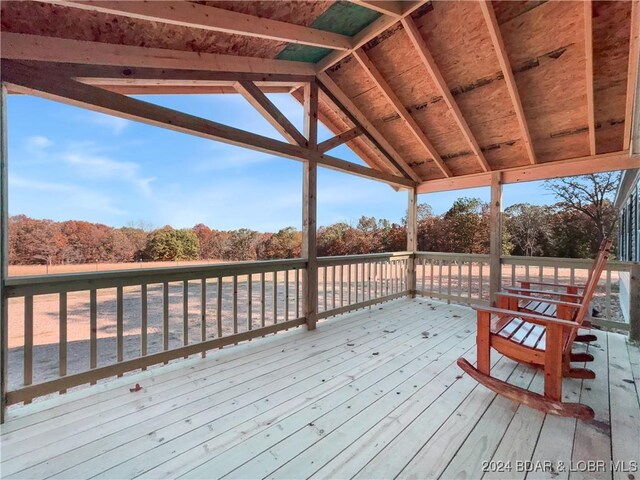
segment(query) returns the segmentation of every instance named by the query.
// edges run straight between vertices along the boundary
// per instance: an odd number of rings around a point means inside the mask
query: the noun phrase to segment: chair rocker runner
[[[545,294],[555,298],[531,297],[532,291],[524,291],[525,295],[512,293],[498,293],[497,298],[498,309],[494,307],[474,306],[477,313],[477,368],[462,357],[456,362],[470,376],[496,393],[546,413],[588,420],[594,418],[594,412],[588,405],[562,402],[562,381],[564,377],[590,379],[596,378],[591,370],[571,367],[571,361],[588,361],[593,358],[590,354],[572,353],[572,346],[578,335],[578,330],[583,327],[601,274],[607,262],[612,242],[607,240],[596,258],[591,274],[582,294],[574,293],[541,291]],[[518,362],[544,368],[544,395],[511,385],[490,375],[490,354],[491,348]],[[532,301],[547,305],[544,315],[526,308]],[[554,315],[546,313],[554,310]],[[520,292],[527,289],[514,289]],[[549,309],[549,304],[555,308]]]

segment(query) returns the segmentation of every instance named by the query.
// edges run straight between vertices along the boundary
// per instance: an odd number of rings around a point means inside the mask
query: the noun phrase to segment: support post
[[[411,188],[408,192],[407,232],[407,250],[410,254],[407,264],[407,284],[410,298],[415,298],[416,294],[416,260],[415,256],[417,249],[417,188]]]
[[[309,331],[316,328],[318,309],[318,273],[316,236],[317,232],[316,218],[317,202],[317,161],[309,159],[303,163],[303,224],[302,257],[307,260],[307,266],[304,277],[303,286],[304,311]],[[318,85],[314,81],[305,85],[304,94],[304,134],[308,141],[308,149],[317,150]]]
[[[629,321],[630,325],[629,336],[629,341],[637,345],[640,344],[640,264],[632,264],[630,271],[629,300]]]
[[[497,292],[501,291],[502,267],[501,261],[502,247],[502,181],[500,172],[492,172],[491,177],[491,193],[490,216],[490,258],[489,262],[490,270],[490,280],[489,284],[490,300],[491,305],[495,305]]]
[[[4,423],[5,419],[7,386],[8,384],[8,300],[5,296],[5,280],[8,276],[8,148],[7,107],[6,103],[7,97],[7,90],[3,83],[0,94],[0,423]]]

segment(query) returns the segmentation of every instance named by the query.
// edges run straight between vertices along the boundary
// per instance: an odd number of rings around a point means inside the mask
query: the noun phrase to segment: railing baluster
[[[232,309],[233,319],[233,333],[236,334],[238,333],[238,276],[233,274],[233,305]]]
[[[374,265],[374,296],[377,300],[378,296],[378,268],[379,262],[375,262]]]
[[[570,272],[570,284],[575,284],[575,271],[574,267],[571,267]]]
[[[458,281],[458,297],[462,297],[463,293],[462,282],[462,263],[461,259],[457,259]]]
[[[344,264],[340,265],[340,307],[344,306]]]
[[[525,278],[527,282],[530,281],[530,267],[528,263],[525,266]]]
[[[366,264],[364,261],[362,264],[362,301],[365,301],[366,281]]]
[[[421,260],[422,272],[422,279],[421,288],[422,292],[426,291],[426,259],[422,258]],[[422,295],[424,296],[424,292]]]
[[[186,279],[183,283],[183,345],[186,346],[189,344],[189,283]],[[189,358],[186,355],[185,358]]]
[[[554,266],[554,283],[558,283],[558,267],[556,266]]]
[[[434,259],[430,259],[430,291],[433,295],[434,289]]]
[[[117,356],[117,362],[122,362],[123,360],[123,316],[123,287],[118,285],[116,292],[116,311],[117,309],[116,318],[117,342],[116,348]],[[118,377],[122,377],[121,373]]]
[[[261,311],[260,315],[261,327],[265,327],[266,323],[265,316],[266,318],[266,281],[265,274],[263,271],[260,275],[260,280],[261,290],[260,297]]]
[[[25,386],[32,384],[33,376],[33,295],[26,295],[24,299],[24,377],[23,382]]]
[[[328,309],[328,305],[327,284],[327,277],[328,271],[327,266],[322,267],[323,279],[323,311],[327,311]]]
[[[295,272],[295,280],[296,302],[296,317],[294,318],[300,318],[300,269],[296,269]]]
[[[359,272],[358,263],[355,263],[355,303],[358,303],[359,295],[359,290],[358,292],[359,284]]]
[[[348,292],[347,305],[351,305],[352,294],[351,290],[352,270],[352,264],[348,263],[350,264],[347,264],[348,269],[347,278],[348,288]]]
[[[203,278],[201,281],[201,340],[203,343],[206,339],[207,331],[207,279]],[[201,353],[202,358],[206,358],[206,350]]]
[[[452,292],[451,281],[452,277],[451,270],[451,260],[448,260],[447,263],[448,279],[447,290],[447,294],[448,298],[447,299],[447,303],[450,304],[451,302],[451,296]]]
[[[95,289],[91,289],[90,292],[90,369],[94,369],[97,368],[97,292]],[[91,383],[94,384],[95,382]]]
[[[483,263],[480,259],[479,264],[479,299],[482,300],[483,296]]]
[[[438,277],[439,275],[438,284],[438,292],[441,297],[442,291],[442,277],[443,261],[440,259],[438,262]]]
[[[252,274],[248,274],[247,279],[247,329],[252,331],[253,327],[252,323],[253,311],[252,313],[253,307],[253,287]]]
[[[544,266],[540,265],[539,268],[539,282],[543,282],[544,274]]]
[[[514,286],[516,285],[516,267],[515,265],[511,265],[511,285]]]
[[[611,302],[612,298],[611,291],[611,272],[610,268],[606,268],[606,317],[608,321],[612,321],[611,308]]]
[[[289,270],[285,270],[284,275],[285,273],[285,296],[284,317],[284,321],[288,321],[289,319]]]
[[[59,295],[59,376],[63,377],[67,375],[67,324],[68,320],[67,307],[67,293],[62,291]],[[67,391],[62,389],[61,393],[65,393]]]
[[[468,263],[468,290],[467,294],[468,302],[469,304],[472,294],[473,273],[472,269],[473,267],[473,263],[471,258],[469,258]]]
[[[336,264],[332,265],[332,308],[335,309],[336,307]]]
[[[164,282],[163,285],[163,350],[169,350],[169,286],[168,282]]]
[[[277,324],[278,322],[277,311],[278,313],[278,287],[277,289],[278,281],[278,272],[276,271],[274,272],[273,273],[273,324]]]
[[[217,288],[216,307],[217,335],[219,339],[223,336],[222,313],[222,307],[223,285],[223,277],[217,277]]]

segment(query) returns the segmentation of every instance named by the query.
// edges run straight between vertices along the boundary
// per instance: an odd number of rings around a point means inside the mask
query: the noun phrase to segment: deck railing
[[[318,318],[324,318],[407,295],[409,291],[408,286],[408,263],[413,256],[408,252],[343,256],[318,258],[319,310]]]
[[[195,354],[205,355],[206,351],[294,327],[306,323],[301,311],[301,277],[307,261],[301,259],[200,266],[159,268],[136,271],[120,271],[8,278],[4,292],[9,301],[9,365],[2,365],[9,380],[7,404],[30,401],[36,397],[55,392],[64,392],[69,388]],[[51,325],[57,323],[57,332],[51,331]]]
[[[465,304],[488,303],[490,298],[489,285],[489,255],[473,254],[458,254],[427,252],[417,252],[416,257],[416,290],[419,295]],[[502,287],[519,286],[518,281],[541,281],[555,283],[584,284],[593,265],[593,260],[540,257],[503,256],[501,260],[502,266]],[[621,281],[628,282],[632,268],[638,268],[635,263],[609,260],[602,275],[592,303],[593,308],[597,310],[597,316],[592,317],[592,323],[605,328],[625,331],[629,330],[628,298],[623,296],[640,295],[640,291],[631,292],[621,289]]]
[[[285,260],[23,277],[11,277],[5,282],[4,295],[9,301],[9,332],[3,332],[9,345],[8,362],[2,363],[3,373],[8,380],[6,403],[10,405],[82,385],[193,355],[205,356],[207,351],[302,325],[306,322],[302,283],[306,274],[306,259]],[[489,303],[489,255],[396,252],[391,253],[318,258],[318,319],[325,318],[414,293],[451,302],[467,304]],[[555,282],[584,283],[592,262],[588,260],[530,257],[502,257],[502,287],[533,279]],[[625,303],[619,301],[621,279],[626,275],[632,278],[630,296],[640,296],[637,263],[609,261],[593,304],[601,313],[592,320],[595,325],[622,330],[630,330],[621,313]],[[413,261],[415,265],[415,288],[410,276]]]

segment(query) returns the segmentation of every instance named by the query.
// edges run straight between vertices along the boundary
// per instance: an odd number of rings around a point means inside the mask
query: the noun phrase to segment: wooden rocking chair
[[[562,402],[562,377],[591,379],[596,377],[592,370],[571,368],[570,361],[585,361],[578,355],[572,354],[571,349],[579,328],[582,328],[590,307],[590,303],[607,260],[612,242],[607,241],[595,263],[591,274],[582,294],[557,294],[562,296],[571,295],[575,302],[567,302],[561,299],[543,298],[537,297],[533,300],[555,305],[555,316],[541,314],[521,309],[521,302],[532,301],[532,296],[509,293],[498,293],[498,308],[479,306],[473,307],[477,312],[477,369],[461,356],[456,363],[470,376],[496,393],[544,412],[562,416],[574,417],[586,420],[594,418],[594,412],[588,405]],[[544,368],[544,396],[512,385],[490,376],[490,351],[492,347],[499,352],[516,361]]]
[[[587,281],[584,285],[543,282],[539,282],[527,280],[523,281],[518,281],[520,287],[509,287],[505,288],[506,292],[514,293],[526,296],[523,300],[518,302],[518,310],[531,313],[554,317],[557,316],[557,305],[553,302],[546,302],[536,297],[555,297],[564,302],[571,303],[578,303],[582,301],[584,291],[594,270],[605,254],[605,250],[609,251],[611,249],[612,241],[605,237],[601,243],[594,259],[594,265],[589,271]],[[596,339],[594,335],[584,335],[579,341],[589,342]],[[584,319],[582,326],[586,328],[591,328],[591,323],[588,319]]]

